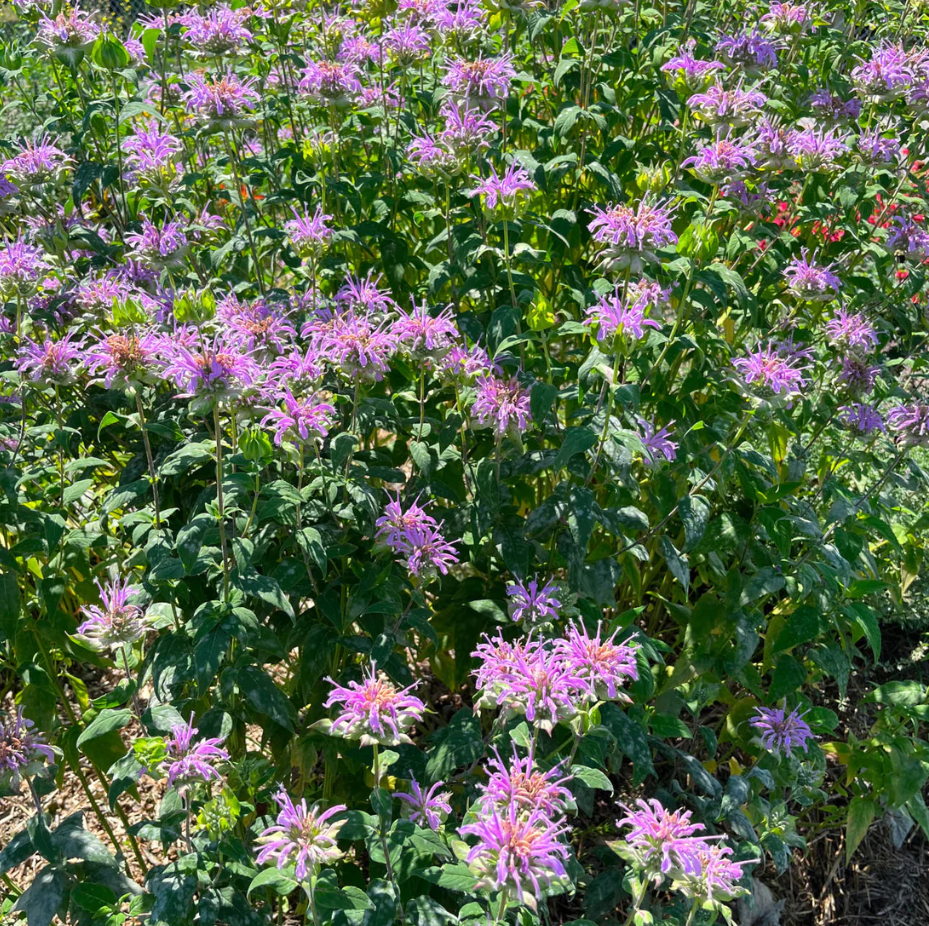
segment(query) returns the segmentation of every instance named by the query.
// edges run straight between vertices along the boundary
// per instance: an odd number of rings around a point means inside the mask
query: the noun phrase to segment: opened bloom
[[[386,677],[377,673],[373,663],[361,681],[349,681],[347,686],[340,686],[332,678],[326,679],[334,685],[324,706],[328,708],[338,704],[342,706],[342,711],[331,724],[329,731],[332,735],[351,740],[360,740],[361,745],[394,745],[413,742],[407,734],[414,724],[423,720],[424,703],[410,692],[415,684],[400,690]]]
[[[445,783],[437,782],[425,791],[415,779],[411,779],[409,793],[395,791],[394,796],[406,804],[409,812],[409,818],[414,824],[427,826],[436,832],[439,828],[442,822],[451,812],[449,801],[452,793],[440,791]]]
[[[188,722],[175,725],[171,731],[171,736],[165,740],[168,756],[167,762],[168,786],[184,789],[199,781],[208,783],[212,780],[221,780],[221,776],[214,766],[216,762],[229,760],[229,753],[221,747],[223,738],[208,738],[194,742],[194,738],[199,731],[193,724],[193,713]]]
[[[296,805],[282,785],[280,791],[273,797],[279,808],[277,823],[264,830],[259,839],[263,845],[256,858],[258,865],[275,859],[277,868],[281,869],[291,862],[295,863],[295,874],[298,881],[305,884],[311,881],[322,866],[338,861],[344,853],[337,848],[338,833],[346,821],[330,822],[331,818],[347,809],[345,805],[336,805],[322,812],[318,804],[308,807],[305,798]]]
[[[808,742],[815,738],[809,726],[803,719],[804,715],[796,708],[788,712],[783,708],[772,708],[758,707],[750,721],[751,725],[761,732],[760,740],[765,748],[773,752],[783,752],[789,757],[794,749],[806,750]]]
[[[129,578],[112,580],[104,585],[96,582],[103,605],[84,605],[81,610],[86,620],[77,627],[77,633],[85,638],[95,647],[116,650],[131,645],[143,637],[151,625],[140,607],[129,603],[128,598],[139,589],[129,584]]]

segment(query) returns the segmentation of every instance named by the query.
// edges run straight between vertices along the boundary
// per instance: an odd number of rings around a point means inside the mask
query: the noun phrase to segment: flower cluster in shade
[[[23,716],[22,708],[18,708],[14,714],[4,719],[0,718],[0,785],[17,786],[22,777],[42,773],[46,764],[55,762],[55,754],[52,748],[46,743],[44,735],[36,729],[33,721]]]

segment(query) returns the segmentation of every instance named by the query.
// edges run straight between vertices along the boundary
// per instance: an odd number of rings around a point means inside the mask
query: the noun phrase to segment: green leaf
[[[64,899],[67,885],[67,878],[63,871],[48,866],[40,871],[35,877],[29,887],[18,899],[13,908],[14,911],[22,911],[26,913],[28,926],[50,926]]]
[[[52,843],[58,849],[63,859],[77,858],[115,868],[119,867],[117,860],[107,849],[101,840],[85,829],[83,823],[83,812],[78,812],[66,818],[52,834]]]
[[[849,804],[846,831],[846,864],[850,860],[864,838],[875,816],[876,807],[874,802],[871,798],[854,797]]]
[[[175,550],[187,574],[192,574],[198,561],[206,532],[210,527],[216,524],[215,518],[207,514],[198,514],[178,530],[175,545]]]
[[[598,440],[597,434],[589,428],[583,427],[570,427],[564,433],[564,439],[554,459],[554,470],[559,471],[573,455],[585,452],[596,444]]]
[[[294,618],[294,612],[289,600],[284,594],[279,584],[274,578],[249,570],[248,572],[234,577],[232,585],[249,595],[253,596]]]
[[[664,739],[678,738],[691,739],[693,734],[689,727],[679,718],[663,713],[655,713],[648,719],[653,734]]]
[[[864,604],[856,602],[849,605],[844,612],[863,632],[872,651],[875,666],[880,659],[882,638],[880,628],[876,614]]]
[[[577,778],[589,787],[608,791],[612,794],[614,789],[608,777],[600,770],[581,765],[571,765],[570,772],[573,777]]]
[[[247,666],[239,670],[236,681],[248,704],[257,712],[270,718],[279,725],[291,731],[295,730],[295,711],[292,705],[270,676],[256,666]]]
[[[787,617],[785,626],[779,634],[772,649],[772,653],[784,652],[802,644],[816,639],[822,631],[822,616],[818,608],[804,604],[798,608]]]
[[[901,706],[910,707],[921,705],[926,702],[926,687],[918,682],[910,680],[911,681],[894,681],[885,683],[872,691],[865,697],[865,701]]]
[[[94,719],[83,731],[77,739],[77,747],[81,749],[96,739],[114,731],[122,729],[130,722],[132,715],[131,709],[106,709],[100,712]]]
[[[185,445],[170,454],[160,466],[159,471],[160,476],[176,476],[212,460],[215,452],[215,443],[209,442],[193,442]]]
[[[644,728],[618,707],[610,702],[601,706],[601,717],[603,725],[614,737],[620,749],[632,762],[634,770],[634,781],[639,784],[647,774],[655,774],[651,751]]]
[[[473,892],[477,883],[477,878],[464,863],[417,870],[413,874],[431,883],[448,890],[467,893]]]
[[[142,479],[114,489],[109,493],[102,506],[102,513],[110,514],[118,509],[125,509],[133,503],[138,501],[151,490],[148,479]]]
[[[71,903],[88,913],[95,914],[103,908],[113,906],[118,898],[115,892],[105,885],[91,882],[83,882],[73,887],[70,894]]]
[[[688,552],[695,548],[702,538],[708,525],[712,505],[703,497],[698,495],[693,496],[687,495],[679,502],[678,514],[683,524],[685,532],[685,543],[683,548],[684,552]]]
[[[444,907],[436,900],[427,896],[418,896],[411,899],[405,906],[405,917],[415,926],[447,926],[458,921],[458,917]]]
[[[269,888],[278,896],[287,896],[299,887],[294,871],[294,866],[288,866],[283,869],[279,869],[275,867],[267,868],[254,877],[250,883],[247,892],[249,897],[254,890]]]
[[[669,570],[682,587],[686,597],[688,593],[690,578],[690,569],[687,557],[682,555],[667,536],[663,535],[659,542],[659,548],[667,563]]]
[[[0,852],[0,875],[4,874],[16,867],[29,858],[35,853],[36,849],[28,831],[24,829],[17,833]]]
[[[173,865],[150,876],[148,886],[155,899],[148,921],[148,926],[175,926],[187,922],[193,899],[198,883],[196,877],[178,872]]]

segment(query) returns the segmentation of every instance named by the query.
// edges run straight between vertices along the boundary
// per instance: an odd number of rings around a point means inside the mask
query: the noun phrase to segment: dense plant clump
[[[7,13],[0,71],[5,105],[0,177],[0,796],[18,795],[23,825],[0,850],[4,918],[29,924],[260,924],[300,916],[317,926],[422,926],[593,922],[711,926],[786,869],[815,826],[843,825],[849,855],[879,815],[929,832],[925,688],[901,679],[875,687],[865,673],[882,648],[876,596],[901,601],[921,562],[916,515],[898,508],[895,489],[926,490],[919,454],[929,441],[925,372],[929,86],[928,22],[919,3],[569,0],[429,0],[181,5],[160,0],[130,26],[57,2],[15,2]],[[841,719],[849,696],[874,703],[871,730],[852,732]],[[78,790],[79,810],[60,819],[56,790]]]

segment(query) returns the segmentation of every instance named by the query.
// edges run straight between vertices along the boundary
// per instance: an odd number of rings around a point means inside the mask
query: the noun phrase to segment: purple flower
[[[399,346],[395,335],[386,321],[376,322],[365,316],[351,312],[334,318],[328,328],[320,333],[316,341],[323,356],[337,368],[338,372],[348,377],[380,381],[389,368],[389,362]]]
[[[507,380],[491,374],[478,378],[475,384],[476,396],[472,406],[472,412],[480,426],[492,426],[498,435],[502,437],[511,428],[522,432],[529,427],[530,417],[530,400],[529,391],[523,388],[515,378]]]
[[[329,822],[332,817],[348,808],[344,805],[336,805],[322,812],[318,804],[308,808],[305,798],[296,806],[282,785],[274,798],[279,807],[276,824],[266,828],[258,839],[263,845],[256,858],[259,865],[269,860],[276,860],[276,868],[282,869],[293,860],[295,864],[295,874],[298,881],[304,884],[311,883],[321,866],[337,861],[345,854],[338,849],[337,842],[340,830],[346,821]]]
[[[474,707],[493,709],[497,707],[497,696],[512,675],[516,659],[536,660],[541,643],[528,639],[511,643],[505,640],[500,632],[494,639],[484,634],[475,651],[470,655],[478,661],[478,667],[474,670],[475,686],[480,693]]]
[[[497,58],[484,58],[481,54],[476,61],[469,61],[459,58],[454,58],[449,62],[442,83],[454,94],[465,99],[469,105],[475,105],[485,110],[496,105],[507,97],[511,82],[516,75],[511,56],[507,53]]]
[[[81,610],[85,620],[77,627],[77,633],[85,638],[96,648],[115,650],[130,646],[145,635],[151,625],[140,607],[129,603],[129,597],[140,590],[130,584],[128,579],[112,580],[103,585],[96,581],[103,606],[84,605]]]
[[[644,461],[650,467],[658,465],[662,462],[662,456],[667,462],[672,462],[676,459],[678,444],[671,440],[671,427],[675,422],[671,421],[666,425],[656,430],[655,425],[644,419],[639,419],[639,429],[638,434],[643,445]]]
[[[467,856],[467,863],[479,878],[477,886],[486,890],[503,891],[534,909],[537,905],[537,898],[542,896],[542,884],[550,884],[553,877],[566,877],[565,863],[569,857],[567,847],[558,840],[568,831],[564,824],[555,824],[538,809],[527,816],[519,815],[516,805],[511,805],[507,810],[495,811],[460,829],[461,834],[473,836],[478,840]]]
[[[448,306],[436,315],[430,315],[426,305],[417,306],[414,299],[412,311],[408,313],[398,308],[399,317],[393,324],[391,331],[401,346],[412,356],[423,358],[447,351],[459,337],[452,306]]]
[[[112,310],[115,304],[125,302],[132,298],[134,294],[130,285],[124,281],[108,275],[101,278],[86,278],[80,282],[74,295],[75,302],[85,311],[95,314],[105,314]]]
[[[496,703],[502,708],[504,719],[523,714],[529,722],[550,734],[558,723],[569,720],[577,714],[580,695],[587,687],[586,682],[551,649],[541,646],[533,649],[516,650],[508,673],[500,680],[495,692]]]
[[[458,159],[454,153],[429,135],[420,137],[414,135],[406,150],[406,157],[423,172],[437,171],[441,174],[455,174],[460,166]]]
[[[494,364],[486,350],[479,345],[467,348],[461,345],[453,344],[445,354],[439,359],[439,368],[441,373],[448,378],[455,380],[463,380],[468,381],[480,376],[484,376],[492,374],[501,375],[502,371],[498,365]]]
[[[478,0],[461,0],[461,2],[435,3],[436,9],[432,14],[432,20],[438,33],[448,43],[456,47],[469,44],[475,40],[483,28],[485,13]]]
[[[835,136],[836,129],[825,129],[814,127],[792,130],[787,136],[787,149],[800,169],[813,171],[830,170],[835,168],[837,159],[850,150],[845,140]]]
[[[336,301],[341,310],[361,312],[364,316],[384,315],[396,308],[396,303],[389,293],[383,291],[379,286],[381,276],[374,277],[374,272],[370,270],[365,278],[349,275],[336,294]]]
[[[316,401],[314,397],[297,400],[289,388],[285,388],[280,400],[284,403],[284,409],[274,408],[261,420],[262,427],[271,422],[275,430],[274,441],[279,447],[286,438],[290,443],[311,442],[319,442],[327,435],[336,414],[335,408],[328,403]]]
[[[241,44],[252,41],[254,35],[242,25],[250,17],[251,12],[247,7],[233,10],[226,4],[222,3],[209,8],[205,15],[195,11],[191,11],[177,17],[176,21],[185,27],[183,37],[186,42],[205,54],[220,56],[238,49]]]
[[[886,418],[888,426],[894,431],[897,439],[903,446],[924,445],[929,444],[929,404],[914,402],[893,407],[887,411]]]
[[[274,358],[269,367],[269,377],[272,382],[288,385],[292,391],[302,391],[313,387],[323,376],[323,359],[314,345],[310,345],[303,353],[295,349],[288,353],[281,354]]]
[[[251,111],[259,98],[259,93],[253,88],[254,80],[249,79],[242,81],[231,72],[210,81],[195,73],[189,73],[185,78],[190,88],[183,96],[188,112],[195,112],[208,121],[219,126],[233,126],[248,123],[247,113]]]
[[[782,708],[772,708],[758,707],[749,724],[761,732],[761,740],[763,747],[772,752],[784,752],[789,758],[794,748],[806,752],[808,740],[815,739],[808,724],[803,720],[804,715],[796,708],[789,712]]]
[[[538,577],[534,577],[527,583],[515,582],[506,586],[506,593],[509,599],[508,609],[513,622],[525,623],[529,627],[547,620],[557,620],[562,603],[556,596],[560,594],[560,588],[553,582],[547,582],[539,589]]]
[[[60,179],[71,160],[64,152],[50,141],[46,134],[36,142],[25,141],[22,148],[15,156],[4,161],[0,167],[0,172],[8,177],[19,187],[29,186]]]
[[[894,44],[883,42],[873,51],[870,61],[863,61],[851,71],[851,77],[857,92],[863,97],[875,102],[893,100],[903,95],[916,77],[911,60],[902,44]]]
[[[420,785],[414,778],[410,780],[410,793],[400,792],[395,792],[394,796],[410,806],[409,818],[414,824],[427,826],[437,832],[442,822],[451,812],[449,801],[451,797],[451,792],[440,792],[444,782],[436,782],[425,793]]]
[[[40,772],[46,762],[52,763],[56,760],[53,749],[45,743],[43,734],[34,730],[34,723],[24,717],[20,706],[14,716],[5,722],[0,719],[0,782],[12,785],[15,789],[23,775],[34,775]]]
[[[375,525],[377,529],[375,540],[386,544],[396,551],[402,541],[403,535],[410,530],[436,529],[439,523],[427,513],[424,508],[418,505],[418,498],[411,502],[409,506],[404,510],[398,492],[396,498],[390,500],[385,507],[383,515],[376,520]]]
[[[831,123],[853,122],[857,120],[861,111],[861,102],[856,99],[846,99],[824,88],[816,91],[809,97],[808,104],[817,116]]]
[[[858,139],[857,146],[860,157],[865,164],[876,168],[893,166],[898,162],[902,154],[901,143],[897,138],[886,138],[880,129],[875,128],[863,131]]]
[[[734,862],[730,858],[734,851],[728,846],[706,840],[692,840],[680,853],[680,873],[675,873],[674,887],[686,895],[702,902],[728,901],[746,892],[738,883],[744,875],[743,866],[756,863],[758,859]]]
[[[407,22],[396,25],[384,32],[382,39],[383,45],[389,57],[402,66],[409,66],[426,58],[430,51],[431,42],[429,34],[415,22]]]
[[[700,149],[697,154],[683,161],[681,167],[690,167],[695,175],[706,183],[719,184],[737,179],[748,171],[755,162],[755,153],[751,146],[743,144],[741,140],[721,136],[711,144]]]
[[[165,370],[165,375],[174,380],[180,390],[179,398],[206,397],[217,400],[238,395],[244,388],[252,385],[258,378],[259,368],[253,359],[243,353],[222,334],[216,334],[211,339],[205,336],[189,345],[171,343],[169,358]]]
[[[334,62],[325,61],[311,62],[303,69],[297,88],[300,92],[319,104],[343,108],[349,105],[360,95],[362,88],[357,67],[352,61]]]
[[[460,159],[468,157],[489,146],[490,140],[497,132],[497,126],[485,113],[469,108],[466,101],[462,104],[457,104],[453,101],[446,100],[439,111],[445,122],[445,126],[439,134],[439,141]]]
[[[862,314],[852,313],[843,308],[839,308],[833,317],[826,322],[824,330],[831,343],[837,347],[856,349],[867,351],[880,345],[876,329]]]
[[[720,188],[721,195],[737,206],[741,213],[747,216],[756,216],[760,213],[769,200],[768,188],[767,183],[763,182],[750,189],[743,180],[736,180]]]
[[[536,185],[522,165],[512,162],[502,176],[498,176],[493,166],[490,166],[490,176],[483,180],[479,177],[471,178],[479,181],[478,185],[468,193],[469,198],[479,195],[484,196],[484,204],[488,209],[495,210],[498,206],[510,209],[515,208],[520,193],[537,189]]]
[[[627,679],[638,680],[636,657],[637,646],[614,642],[618,630],[607,638],[601,638],[602,626],[601,620],[597,626],[596,634],[592,637],[581,623],[568,624],[564,638],[556,640],[555,645],[557,652],[574,675],[583,680],[589,691],[589,699],[593,701],[630,700],[620,690]]]
[[[842,367],[838,375],[838,380],[854,395],[861,395],[871,393],[880,371],[880,366],[871,366],[865,358],[855,355],[846,355],[842,361]]]
[[[723,36],[716,44],[716,53],[730,66],[739,68],[747,74],[756,74],[777,67],[777,54],[775,45],[754,28],[731,36]]]
[[[886,432],[886,427],[882,415],[872,406],[861,403],[853,403],[842,406],[838,409],[841,422],[851,430],[862,436],[867,436],[877,431]]]
[[[210,738],[192,742],[199,731],[193,724],[193,713],[189,721],[172,727],[171,736],[165,740],[168,756],[166,760],[169,787],[177,786],[179,790],[185,790],[198,781],[208,783],[212,780],[221,780],[222,775],[213,767],[216,762],[229,760],[229,753],[221,747],[223,738]]]
[[[399,689],[385,677],[377,674],[373,662],[361,682],[349,681],[347,687],[338,685],[332,678],[326,677],[333,687],[324,706],[329,708],[336,704],[342,705],[342,711],[331,724],[330,734],[350,740],[360,740],[361,746],[378,744],[391,746],[412,742],[408,734],[414,723],[422,722],[425,705],[420,699],[409,693],[415,686]]]
[[[82,344],[71,342],[75,332],[72,330],[56,342],[46,336],[44,342],[39,343],[27,338],[20,344],[16,367],[20,374],[37,383],[65,385],[74,381],[77,362],[81,356]]]
[[[552,821],[563,815],[568,807],[573,804],[572,794],[564,785],[571,779],[571,775],[562,775],[561,763],[544,772],[536,767],[533,752],[521,759],[514,744],[512,756],[509,766],[504,763],[496,750],[488,762],[489,775],[486,783],[481,786],[480,813],[505,813],[514,805],[518,813],[528,815],[538,812]]]
[[[110,389],[116,385],[120,388],[125,388],[128,384],[141,382],[150,380],[154,371],[155,361],[160,345],[159,339],[149,334],[143,335],[116,333],[100,337],[97,342],[90,345],[83,363],[90,374],[102,374],[105,388]]]
[[[341,61],[357,66],[366,61],[379,59],[380,55],[380,47],[367,36],[362,34],[347,35],[341,43],[337,57]]]
[[[625,838],[639,865],[653,881],[660,884],[664,877],[674,869],[683,867],[683,855],[694,850],[701,843],[706,844],[706,837],[694,836],[705,829],[702,823],[691,822],[691,812],[684,810],[668,811],[657,799],[637,799],[636,808],[620,805],[627,815],[616,823],[617,827],[630,826],[631,830]]]
[[[603,295],[596,304],[585,311],[588,317],[584,324],[596,327],[596,337],[599,342],[620,334],[624,338],[642,339],[645,335],[645,327],[660,329],[660,325],[654,320],[645,318],[645,313],[649,306],[649,298],[645,295],[634,297],[627,293],[624,298],[618,285],[613,295]]]
[[[759,346],[745,357],[732,360],[733,365],[743,376],[747,384],[757,383],[777,395],[782,393],[789,394],[798,392],[808,383],[803,371],[808,367],[799,365],[803,358],[796,354],[792,355],[773,343],[768,343],[766,347]]]
[[[695,58],[693,53],[696,46],[696,41],[691,39],[665,64],[661,67],[662,71],[673,75],[675,85],[683,92],[691,94],[704,88],[713,76],[714,72],[725,68],[724,63],[717,61],[705,61]]]
[[[143,215],[141,219],[141,231],[126,233],[125,242],[130,247],[129,256],[155,267],[175,267],[181,264],[189,248],[189,243],[184,229],[187,224],[180,220],[167,221],[162,227],[158,227]]]
[[[768,13],[761,17],[761,22],[774,31],[784,34],[791,33],[804,33],[811,25],[813,20],[808,7],[803,3],[780,2],[772,2],[769,7]]]
[[[332,229],[326,224],[334,217],[324,213],[318,205],[314,213],[311,217],[308,212],[301,216],[293,209],[294,219],[284,223],[284,228],[295,251],[303,256],[317,253],[324,248],[332,234]]]
[[[138,126],[134,135],[123,141],[123,148],[127,154],[126,162],[141,175],[150,180],[158,180],[164,171],[168,170],[170,174],[176,174],[175,156],[184,149],[180,140],[168,133],[161,132],[160,123],[151,119],[148,123]]]
[[[929,257],[929,234],[924,227],[908,215],[896,214],[892,220],[893,227],[888,232],[885,246],[890,253],[907,260],[914,262],[920,262]]]
[[[788,131],[775,121],[765,116],[756,121],[752,131],[757,166],[762,168],[777,169],[795,166],[795,162],[788,151]]]
[[[833,273],[830,265],[823,267],[818,265],[808,258],[807,249],[803,248],[800,257],[793,257],[783,272],[790,292],[798,298],[810,302],[829,301],[839,293],[842,287],[841,280]]]
[[[233,294],[221,300],[217,307],[217,317],[224,325],[232,341],[248,353],[264,353],[275,356],[293,343],[297,333],[288,316],[291,311],[290,307],[260,299],[250,303],[239,301]]]
[[[608,246],[603,258],[613,270],[630,268],[638,274],[642,269],[643,261],[659,263],[656,249],[678,243],[678,238],[672,229],[672,209],[667,202],[658,202],[653,196],[645,195],[636,208],[626,205],[611,205],[606,210],[596,206],[591,213],[594,217],[588,227],[595,241]]]
[[[0,293],[7,298],[18,296],[27,296],[35,292],[40,277],[47,269],[46,259],[42,250],[27,243],[20,238],[8,243],[0,252]]]
[[[67,5],[53,20],[42,13],[40,18],[36,42],[53,50],[60,50],[68,48],[83,48],[91,44],[100,33],[100,27],[91,17],[91,13]]]
[[[408,571],[423,582],[428,582],[438,574],[447,575],[451,567],[459,561],[458,552],[453,542],[446,541],[441,532],[442,522],[436,526],[414,527],[406,530],[400,535],[394,547],[394,551],[405,557],[405,565]]]
[[[704,92],[691,96],[688,103],[695,116],[711,124],[728,124],[732,126],[744,125],[760,114],[767,101],[765,95],[758,91],[745,90],[738,86],[728,91],[718,80]]]

